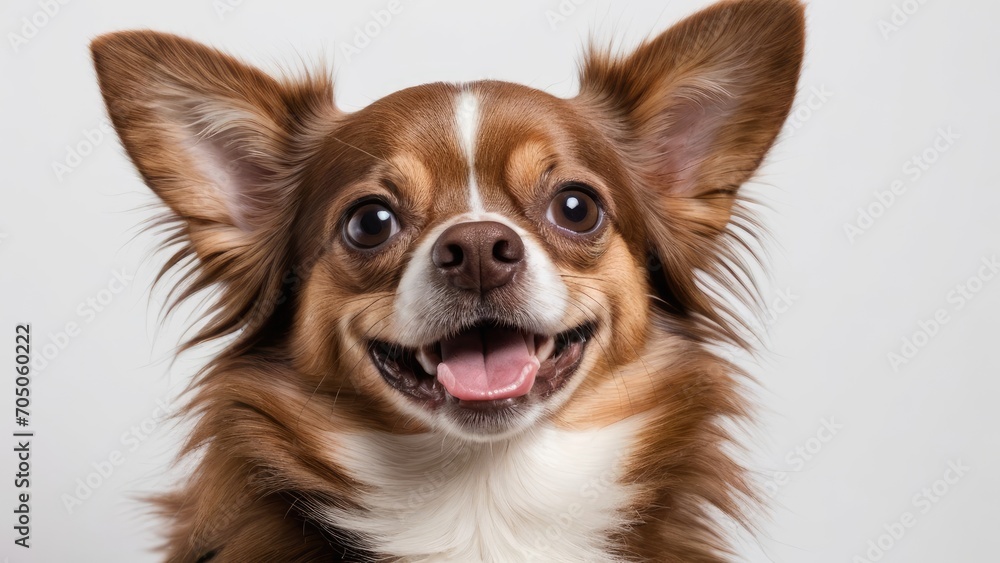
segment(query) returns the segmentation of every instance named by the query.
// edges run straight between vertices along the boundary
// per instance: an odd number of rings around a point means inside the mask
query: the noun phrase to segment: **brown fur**
[[[402,266],[428,227],[462,210],[466,169],[447,111],[460,87],[436,83],[400,91],[351,115],[334,107],[332,83],[320,77],[278,81],[224,54],[178,37],[150,32],[122,32],[99,37],[91,46],[100,84],[116,129],[144,180],[168,206],[169,243],[180,248],[163,270],[189,265],[179,300],[203,291],[217,291],[208,319],[190,344],[236,333],[233,343],[198,376],[187,413],[198,421],[183,454],[201,456],[189,483],[158,502],[168,522],[167,561],[297,561],[381,559],[370,544],[316,523],[313,511],[326,503],[355,507],[365,488],[335,463],[336,433],[360,427],[404,434],[427,430],[398,408],[399,397],[381,380],[367,358],[365,340],[398,330],[390,313]],[[746,344],[734,316],[719,295],[754,296],[742,266],[747,234],[756,224],[738,200],[737,190],[756,170],[780,130],[794,96],[803,50],[803,8],[796,0],[725,1],[691,17],[622,58],[593,51],[583,64],[580,96],[566,101],[521,86],[487,81],[468,85],[490,109],[481,126],[476,158],[485,201],[536,235],[559,268],[575,308],[570,322],[597,318],[600,329],[577,376],[586,378],[553,419],[561,428],[598,428],[642,411],[653,415],[625,477],[644,491],[629,511],[636,524],[613,537],[622,556],[638,561],[718,561],[726,559],[726,542],[709,512],[716,509],[742,522],[742,509],[754,496],[742,469],[725,451],[731,440],[722,424],[748,415],[738,369],[709,352],[712,343]],[[588,240],[569,240],[546,231],[542,218],[549,195],[564,180],[586,181],[607,205],[608,226]],[[377,254],[359,255],[338,242],[341,214],[358,197],[377,193],[399,209],[404,229],[396,242]],[[243,190],[236,196],[218,191],[228,180],[209,177],[192,159],[190,142],[215,149]],[[701,275],[728,291],[711,290]]]

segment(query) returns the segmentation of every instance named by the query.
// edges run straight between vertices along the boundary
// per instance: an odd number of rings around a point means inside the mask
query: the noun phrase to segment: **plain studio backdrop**
[[[738,356],[760,380],[761,423],[748,440],[750,461],[773,510],[756,518],[760,532],[740,541],[739,560],[784,562],[911,561],[993,561],[1000,495],[998,439],[1000,272],[1000,193],[996,182],[1000,53],[996,32],[1000,3],[968,0],[818,0],[808,3],[808,53],[793,117],[752,189],[770,208],[769,275],[761,278],[768,343],[758,358]],[[174,32],[214,45],[271,71],[298,68],[325,55],[334,68],[339,106],[352,111],[400,88],[427,82],[491,78],[519,82],[567,97],[575,93],[577,59],[590,35],[629,48],[710,2],[703,0],[450,2],[191,0],[169,2],[10,0],[2,7],[2,187],[0,191],[0,334],[0,432],[15,433],[15,324],[31,323],[36,364],[31,389],[31,549],[16,547],[13,437],[0,450],[0,555],[13,563],[32,561],[154,562],[158,526],[135,498],[170,482],[169,464],[185,431],[164,421],[178,392],[213,350],[203,348],[170,363],[194,305],[161,323],[158,318],[166,292],[149,288],[166,255],[154,252],[158,237],[139,228],[155,202],[109,130],[86,46],[99,33],[142,27]]]

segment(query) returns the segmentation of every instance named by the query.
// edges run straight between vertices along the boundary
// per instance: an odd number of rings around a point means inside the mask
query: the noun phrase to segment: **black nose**
[[[516,232],[501,223],[490,221],[461,223],[451,226],[440,235],[432,248],[432,260],[449,284],[455,288],[483,293],[509,283],[521,267],[524,255],[523,242]]]

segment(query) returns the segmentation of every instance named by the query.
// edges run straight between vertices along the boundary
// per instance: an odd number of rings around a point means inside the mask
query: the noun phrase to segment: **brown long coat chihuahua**
[[[225,336],[229,345],[195,380],[186,413],[197,422],[184,453],[198,462],[185,485],[157,500],[169,524],[166,550],[170,562],[341,561],[459,562],[722,561],[731,555],[719,516],[742,522],[756,495],[732,453],[729,423],[749,416],[740,371],[712,350],[720,342],[748,346],[730,301],[747,281],[743,258],[757,222],[737,190],[753,175],[778,134],[794,99],[804,48],[804,9],[796,0],[729,0],[697,13],[623,57],[592,49],[582,64],[579,95],[565,100],[521,85],[491,81],[428,84],[398,91],[353,114],[338,110],[327,76],[277,79],[199,43],[152,31],[115,32],[93,41],[93,60],[113,124],[143,180],[167,205],[168,244],[177,252],[164,268],[186,272],[179,298],[213,290],[215,298],[192,345]]]

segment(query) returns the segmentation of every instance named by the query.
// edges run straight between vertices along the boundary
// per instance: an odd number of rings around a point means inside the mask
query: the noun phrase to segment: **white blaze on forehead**
[[[470,211],[482,214],[485,210],[476,180],[475,167],[475,157],[476,139],[479,127],[479,101],[475,94],[467,90],[463,90],[457,97],[455,111],[455,118],[458,137],[462,150],[466,157],[469,170],[468,186]]]

